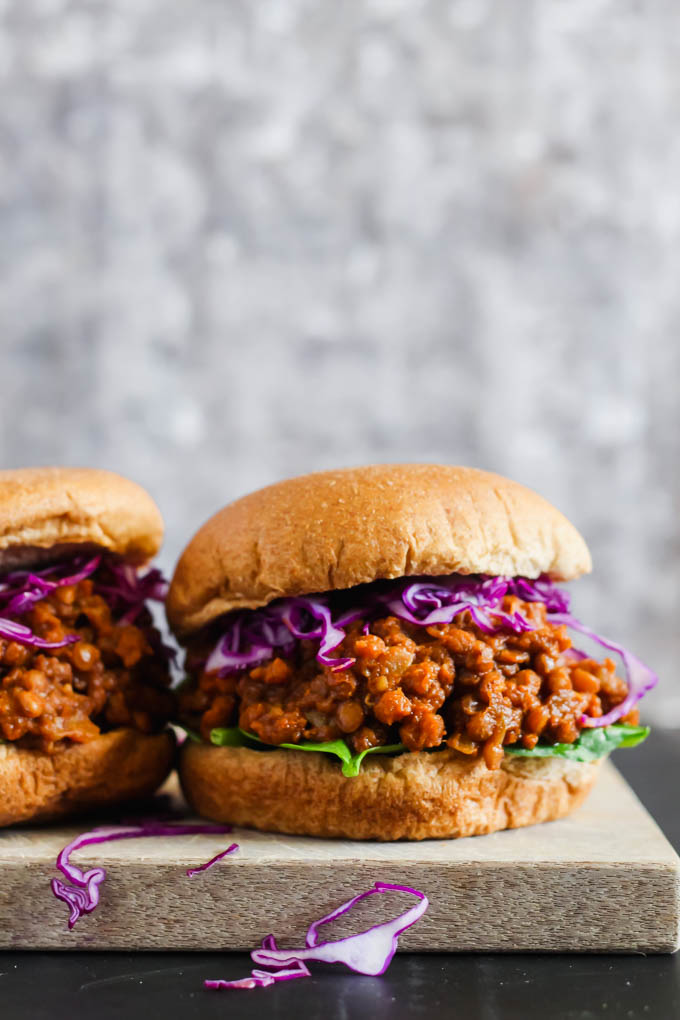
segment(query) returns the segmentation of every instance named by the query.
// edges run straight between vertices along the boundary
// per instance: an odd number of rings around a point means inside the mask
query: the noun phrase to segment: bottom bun
[[[168,775],[173,763],[175,744],[174,736],[170,731],[148,736],[131,729],[116,729],[87,743],[75,744],[53,754],[18,748],[10,744],[0,744],[0,827],[31,820],[49,820],[90,809],[152,794]]]
[[[600,762],[580,763],[554,757],[530,759],[506,755],[499,769],[489,770],[481,759],[471,760],[454,751],[406,753],[395,757],[374,755],[365,758],[359,776],[347,779],[329,754],[285,750],[262,752],[244,748],[219,748],[187,741],[180,752],[180,779],[187,800],[199,814],[220,822],[289,834],[390,841],[404,839],[451,838],[483,834],[561,818],[576,808],[586,797],[596,778]]]

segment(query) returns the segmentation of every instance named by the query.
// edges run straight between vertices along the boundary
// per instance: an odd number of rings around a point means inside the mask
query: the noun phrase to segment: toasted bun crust
[[[10,744],[0,744],[0,827],[35,820],[49,820],[101,806],[147,796],[154,792],[168,774],[173,764],[175,740],[171,731],[149,737],[131,729],[117,729],[85,744],[74,744],[52,755],[38,751],[19,749]]]
[[[483,834],[561,818],[579,806],[594,783],[600,763],[578,763],[556,758],[522,759],[506,755],[500,769],[490,771],[480,759],[470,760],[453,751],[407,753],[394,757],[374,755],[365,758],[359,776],[347,780],[337,764],[326,754],[286,750],[262,752],[244,748],[219,748],[187,741],[180,751],[180,779],[187,800],[198,813],[210,819],[263,830],[291,834],[389,841],[404,839],[449,838]]]
[[[134,482],[108,471],[86,468],[45,467],[0,471],[0,568],[8,568],[37,559],[45,559],[45,550],[84,544],[103,548],[119,554],[132,563],[142,563],[152,558],[159,550],[163,535],[163,522],[158,508],[147,492]]]
[[[559,511],[533,491],[495,474],[464,467],[414,464],[374,466],[331,471],[289,479],[246,496],[219,511],[198,531],[181,556],[172,581],[167,604],[169,622],[178,635],[183,638],[229,610],[262,606],[279,597],[346,588],[378,579],[418,575],[443,575],[457,572],[536,577],[545,572],[556,580],[572,579],[591,569],[590,554],[580,534]]]

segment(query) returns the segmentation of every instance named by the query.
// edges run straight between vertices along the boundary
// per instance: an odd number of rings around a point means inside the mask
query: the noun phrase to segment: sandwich
[[[26,821],[50,819],[151,794],[165,778],[173,763],[175,739],[167,724],[174,712],[174,695],[170,692],[169,653],[154,625],[149,603],[163,600],[167,587],[158,570],[146,566],[162,544],[163,522],[153,499],[134,482],[102,470],[51,467],[0,471],[0,827]]]
[[[652,672],[617,643],[597,635],[570,613],[568,593],[559,585],[591,570],[591,557],[582,536],[562,514],[538,494],[506,478],[471,468],[417,464],[375,466],[318,473],[281,482],[237,500],[214,515],[193,537],[177,564],[167,598],[168,621],[186,650],[186,677],[178,696],[178,718],[189,734],[180,751],[180,778],[187,799],[200,814],[218,821],[283,833],[379,840],[446,838],[488,833],[564,817],[584,800],[610,750],[642,741],[648,731],[638,721],[637,701],[657,680]]]

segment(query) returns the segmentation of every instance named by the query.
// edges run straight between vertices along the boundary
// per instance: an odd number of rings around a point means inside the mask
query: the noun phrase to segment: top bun
[[[147,492],[134,482],[108,471],[87,468],[43,467],[0,471],[0,566],[4,569],[46,560],[79,546],[98,547],[119,554],[131,563],[144,563],[158,553],[163,535],[163,522],[158,508]]]
[[[254,492],[225,507],[204,524],[183,552],[172,579],[167,604],[168,618],[177,635],[184,638],[230,610],[262,607],[277,598],[345,588],[379,579],[418,575],[473,574],[538,576],[544,573],[556,580],[572,579],[592,569],[590,555],[582,536],[560,512],[535,492],[500,476],[472,468],[421,464],[373,466],[329,471],[290,479]]]

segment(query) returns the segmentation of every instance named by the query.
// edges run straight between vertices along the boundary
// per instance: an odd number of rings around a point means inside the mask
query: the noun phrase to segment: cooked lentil
[[[599,716],[624,700],[627,689],[612,660],[581,659],[573,655],[566,626],[549,623],[544,605],[507,595],[502,606],[507,613],[521,612],[536,629],[517,634],[508,630],[485,635],[464,612],[450,624],[422,627],[406,623],[393,616],[353,623],[336,654],[356,659],[350,668],[335,672],[318,664],[315,643],[301,640],[293,656],[274,658],[265,664],[223,677],[203,671],[180,695],[181,716],[208,740],[211,728],[238,725],[270,744],[326,741],[344,737],[355,751],[401,741],[409,751],[447,746],[466,756],[482,755],[489,769],[499,767],[505,746],[518,743],[532,749],[538,741],[572,743],[579,737],[581,715]],[[204,650],[199,642],[190,652],[189,661],[200,659]],[[632,712],[625,721],[637,721],[637,712]]]
[[[50,641],[60,641],[66,634],[79,633],[80,641],[60,648],[43,650],[0,638],[0,738],[23,746],[51,752],[68,742],[86,742],[96,737],[101,731],[121,726],[129,726],[146,733],[160,729],[172,713],[174,698],[168,688],[170,680],[166,661],[155,651],[159,636],[153,627],[151,614],[145,608],[133,624],[119,624],[105,599],[94,591],[93,579],[89,578],[74,585],[59,587],[21,618],[38,636]]]

